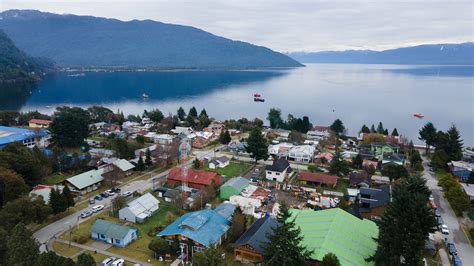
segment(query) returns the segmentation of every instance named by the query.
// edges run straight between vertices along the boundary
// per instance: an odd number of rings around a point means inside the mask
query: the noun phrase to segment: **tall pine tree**
[[[149,148],[147,148],[145,154],[145,163],[147,166],[151,166],[152,164],[151,152]]]
[[[251,157],[255,159],[255,162],[262,159],[266,159],[268,156],[268,144],[266,140],[262,135],[261,129],[259,128],[254,128],[250,133],[249,138],[248,136],[247,142],[246,151],[251,154]]]
[[[287,204],[283,202],[280,206],[277,218],[279,225],[278,227],[273,228],[271,233],[267,235],[268,241],[263,247],[264,251],[263,254],[265,265],[273,266],[273,265],[277,266],[284,265],[289,266],[293,265],[297,266],[306,265],[306,261],[310,259],[312,252],[308,251],[306,247],[302,245],[303,237],[300,229],[295,223],[293,218],[292,218]]]
[[[68,186],[65,186],[62,192],[62,195],[63,199],[66,203],[67,207],[73,207],[75,204],[74,198]]]

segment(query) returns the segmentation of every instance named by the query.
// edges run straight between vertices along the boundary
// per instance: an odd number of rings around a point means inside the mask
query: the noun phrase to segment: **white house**
[[[302,145],[298,146],[293,147],[289,150],[288,159],[293,161],[302,162],[308,162],[308,163],[313,161],[313,159],[315,151],[315,147],[311,145]]]
[[[132,222],[139,223],[143,223],[145,219],[153,215],[159,208],[159,201],[153,196],[149,193],[147,193],[142,196],[128,203],[126,207],[119,210],[119,219]]]
[[[229,202],[234,205],[239,206],[241,209],[243,214],[250,215],[255,215],[256,212],[255,212],[257,208],[261,207],[262,204],[260,200],[255,198],[249,198],[238,195],[234,195],[229,198]]]
[[[225,156],[221,156],[223,157],[220,157],[210,161],[209,163],[209,167],[210,169],[223,168],[229,165],[230,161],[230,159]]]
[[[181,127],[177,126],[177,127],[174,128],[176,129],[173,129],[170,131],[178,135],[182,135],[187,136],[193,133],[195,131],[190,127]]]
[[[291,170],[290,166],[287,160],[281,158],[281,159],[274,160],[272,165],[267,165],[265,169],[266,175],[266,179],[274,181],[283,182],[286,177]]]
[[[282,158],[287,159],[289,154],[289,151],[295,146],[293,145],[294,144],[282,142],[284,143],[281,143],[273,145],[269,145],[268,150],[268,154],[273,156],[277,158]]]
[[[308,137],[309,138],[313,139],[322,140],[328,138],[330,135],[330,127],[326,126],[316,126],[311,130],[306,133]]]

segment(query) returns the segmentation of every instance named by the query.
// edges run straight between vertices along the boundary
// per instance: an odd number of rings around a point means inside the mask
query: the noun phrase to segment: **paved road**
[[[81,219],[80,214],[85,211],[90,209],[90,206],[87,207],[46,226],[34,233],[34,236],[41,245],[40,248],[40,252],[45,252],[52,249],[52,239],[59,236],[71,228],[99,214],[97,213],[86,219]],[[166,170],[146,180],[137,180],[120,186],[122,192],[125,191],[145,191],[152,188],[153,184],[152,179],[157,178],[164,181],[170,170]],[[195,153],[198,158],[202,158],[213,154],[213,150],[202,150]],[[96,204],[101,204],[105,206],[104,210],[111,206],[112,196],[101,201],[96,201]],[[187,161],[187,165],[191,165],[193,160],[191,159]],[[150,175],[151,173],[145,173]]]
[[[428,162],[425,158],[423,162],[424,169],[423,176],[427,181],[427,185],[432,191],[432,193],[442,218],[444,222],[448,227],[450,234],[448,235],[448,239],[454,242],[458,252],[458,254],[464,265],[474,265],[474,250],[471,245],[460,225],[458,220],[451,207],[445,198],[442,189],[438,186],[438,182],[433,173],[429,169]]]

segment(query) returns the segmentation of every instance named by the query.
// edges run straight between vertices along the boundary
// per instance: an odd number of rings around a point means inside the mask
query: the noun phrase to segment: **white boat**
[[[144,99],[148,99],[149,97],[149,95],[148,95],[144,93],[143,92],[142,96]]]

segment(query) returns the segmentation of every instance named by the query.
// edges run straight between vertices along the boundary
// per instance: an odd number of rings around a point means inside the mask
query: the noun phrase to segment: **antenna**
[[[184,195],[187,190],[187,177],[188,171],[186,161],[191,150],[191,146],[189,143],[187,138],[181,142],[179,146],[180,159],[181,167],[180,165],[181,171],[181,175],[183,176],[182,187],[182,195]]]

